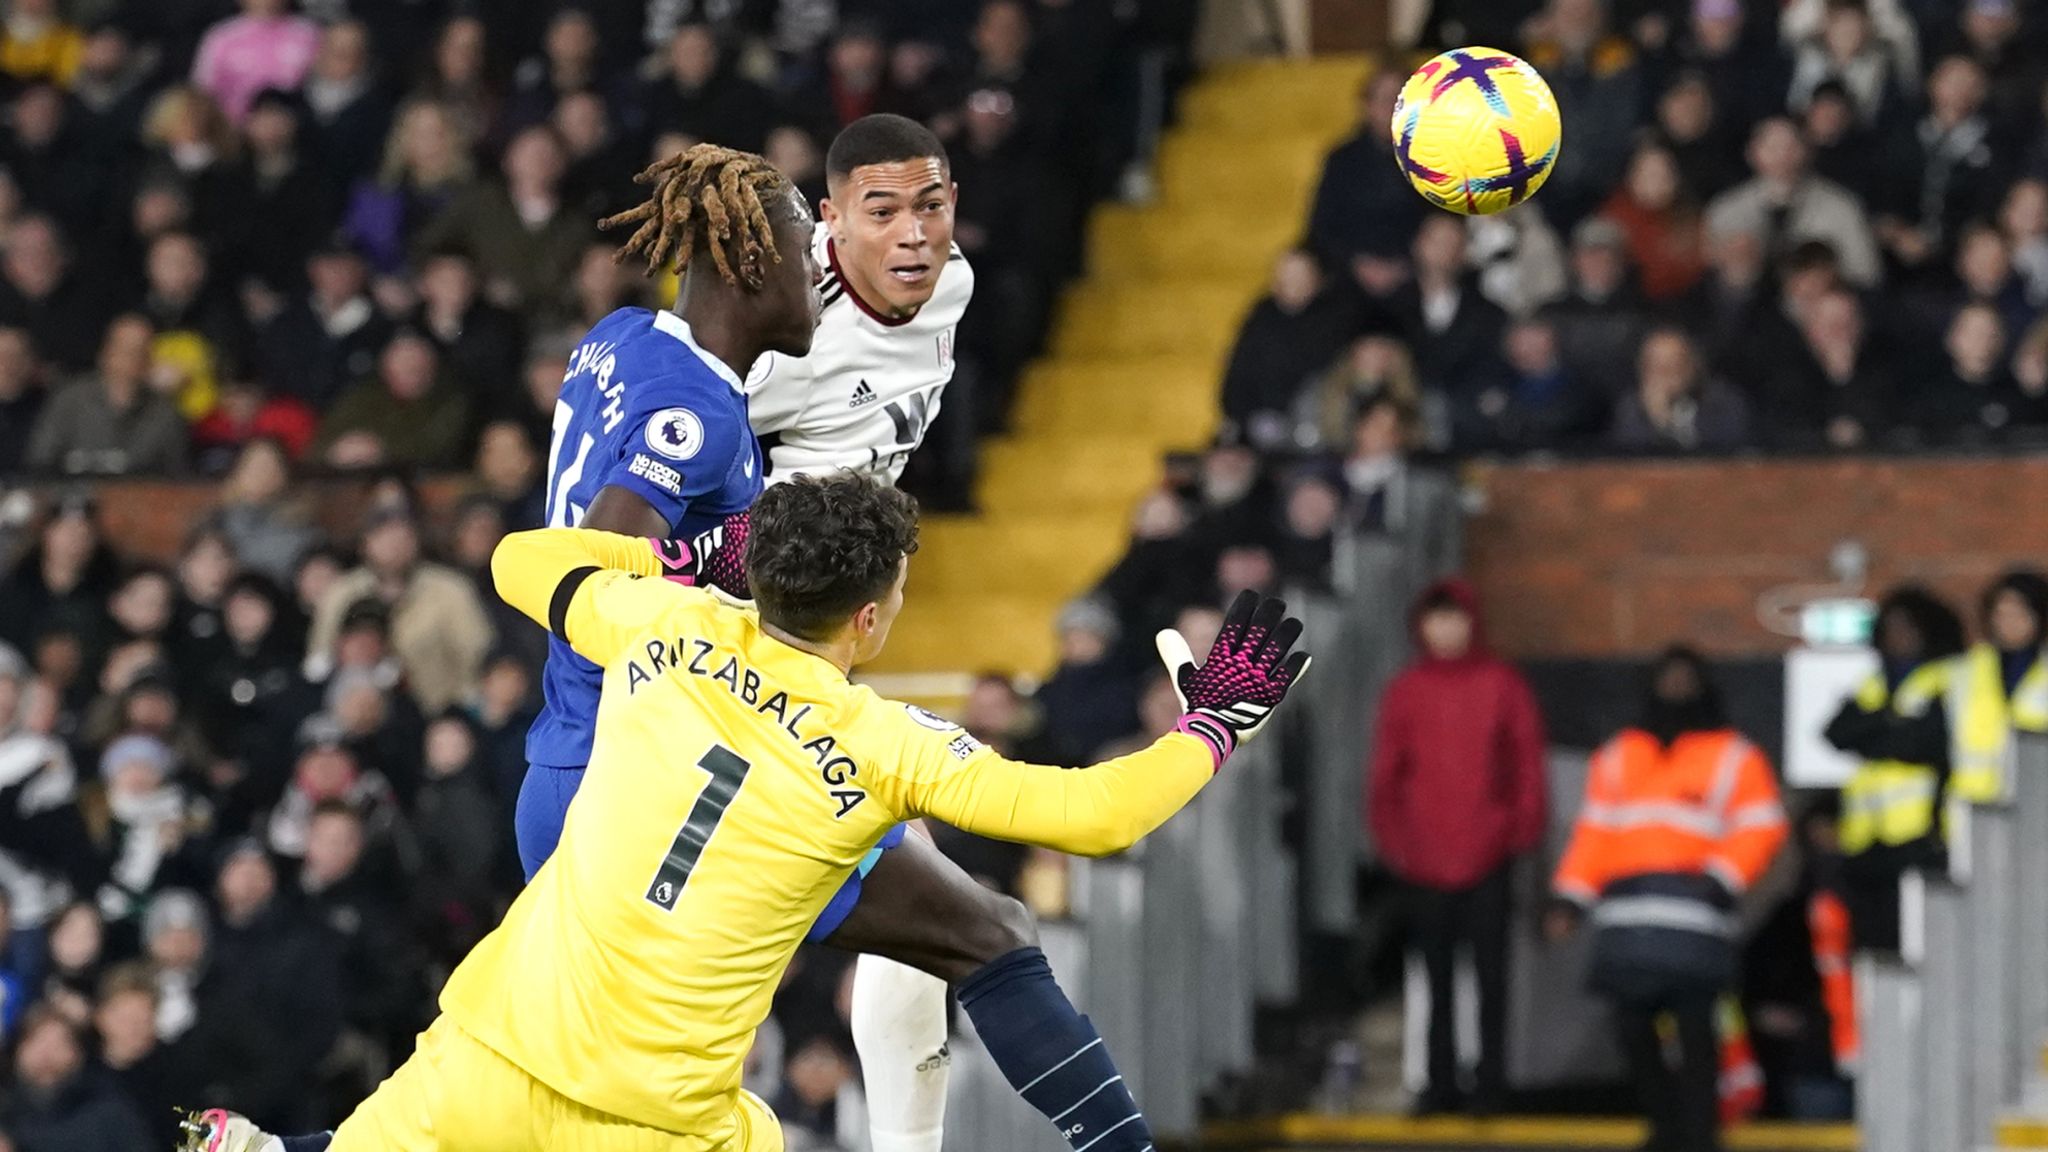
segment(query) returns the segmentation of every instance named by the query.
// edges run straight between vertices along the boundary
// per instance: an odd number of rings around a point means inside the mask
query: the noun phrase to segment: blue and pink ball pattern
[[[1391,127],[1396,156],[1405,177],[1426,200],[1448,210],[1472,216],[1496,213],[1530,198],[1543,184],[1555,166],[1561,139],[1561,118],[1549,87],[1532,66],[1511,53],[1482,46],[1449,50],[1425,63],[1407,80],[1395,105]]]

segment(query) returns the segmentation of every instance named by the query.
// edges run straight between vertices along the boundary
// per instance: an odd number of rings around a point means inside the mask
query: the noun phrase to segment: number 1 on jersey
[[[693,805],[646,894],[646,899],[666,911],[672,911],[705,846],[743,782],[751,765],[729,749],[714,744],[699,760],[698,766],[709,774],[710,779]]]

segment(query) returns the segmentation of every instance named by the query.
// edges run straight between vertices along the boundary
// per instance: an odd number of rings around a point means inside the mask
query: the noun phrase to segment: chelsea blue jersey
[[[575,527],[602,488],[619,485],[642,497],[668,521],[671,537],[688,539],[717,527],[725,516],[748,508],[763,488],[763,458],[748,421],[742,381],[729,367],[697,345],[686,322],[673,312],[625,308],[600,321],[572,353],[554,415],[548,462],[547,522],[550,527]],[[542,679],[544,706],[526,738],[528,763],[553,768],[580,768],[588,763],[602,678],[601,670],[552,636]]]

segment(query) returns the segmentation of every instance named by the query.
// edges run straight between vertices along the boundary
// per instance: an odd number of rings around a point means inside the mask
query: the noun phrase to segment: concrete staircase
[[[1161,145],[1154,204],[1098,207],[1090,223],[1089,275],[1069,290],[1060,307],[1048,355],[1026,370],[1010,434],[984,444],[975,516],[931,517],[912,568],[907,606],[870,678],[898,692],[941,703],[964,683],[959,674],[987,670],[1042,676],[1057,662],[1051,623],[1061,604],[1090,587],[1122,553],[1134,503],[1157,482],[1165,453],[1202,446],[1214,432],[1222,365],[1244,312],[1260,295],[1274,256],[1300,234],[1322,157],[1352,124],[1362,60],[1332,58],[1230,66],[1207,75],[1184,95],[1182,121]]]

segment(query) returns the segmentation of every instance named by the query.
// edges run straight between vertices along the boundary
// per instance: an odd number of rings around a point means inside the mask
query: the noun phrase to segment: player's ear
[[[879,602],[870,601],[857,611],[852,621],[857,635],[863,638],[870,636],[875,632],[879,622]]]
[[[834,201],[829,195],[820,198],[817,205],[820,220],[831,229],[837,238],[839,223],[841,216]]]

